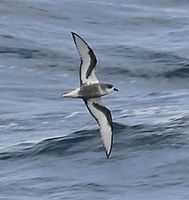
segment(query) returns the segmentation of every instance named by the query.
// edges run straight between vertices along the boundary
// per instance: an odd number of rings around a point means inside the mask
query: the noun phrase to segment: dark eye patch
[[[113,86],[108,84],[107,86],[110,90]]]

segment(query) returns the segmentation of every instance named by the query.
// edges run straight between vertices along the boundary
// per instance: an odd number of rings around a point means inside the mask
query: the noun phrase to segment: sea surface
[[[185,0],[116,0],[76,0],[0,0],[0,7],[0,200],[87,200],[91,199],[106,200],[189,200],[189,2]],[[112,153],[110,159],[106,159],[97,124],[88,112],[81,99],[62,99],[60,93],[76,88],[79,84],[79,78],[78,74],[80,62],[79,57],[71,36],[71,31],[75,32],[82,36],[93,49],[98,59],[97,72],[98,79],[112,84],[120,90],[102,98],[104,103],[111,111],[114,122],[114,141]]]

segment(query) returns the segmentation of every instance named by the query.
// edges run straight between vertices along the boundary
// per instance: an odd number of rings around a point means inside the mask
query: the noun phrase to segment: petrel
[[[95,68],[97,61],[96,57],[93,51],[89,45],[77,34],[71,31],[72,36],[80,57],[80,68],[79,72],[80,80],[80,87],[70,92],[66,92],[61,96],[65,97],[78,98],[82,98],[86,106],[90,113],[95,119],[100,127],[100,132],[103,144],[104,145],[107,158],[109,158],[112,149],[113,137],[113,123],[111,114],[110,110],[103,105],[100,97],[106,95],[114,91],[119,91],[113,85],[105,83],[99,82],[95,74]]]

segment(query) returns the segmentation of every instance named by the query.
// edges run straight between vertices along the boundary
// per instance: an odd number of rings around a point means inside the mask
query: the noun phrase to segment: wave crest
[[[184,145],[188,146],[189,144],[186,139],[187,135],[182,133],[182,126],[186,126],[186,119],[185,118],[175,121],[173,125],[169,124],[165,126],[155,125],[142,125],[128,126],[118,123],[114,123],[114,144],[113,149],[118,152],[121,151],[137,151],[143,149],[143,150],[156,149],[170,147],[175,147],[177,148]],[[24,146],[25,148],[13,151],[4,152],[0,153],[0,160],[15,159],[20,159],[28,157],[39,156],[43,155],[62,156],[72,156],[77,155],[81,153],[88,153],[98,151],[103,151],[103,147],[100,140],[99,129],[95,130],[87,130],[77,131],[67,136],[62,137],[58,137],[46,139],[36,144],[32,145],[28,143],[28,148],[26,144],[22,145],[20,144],[17,146]],[[179,127],[174,129],[175,123],[180,123]]]

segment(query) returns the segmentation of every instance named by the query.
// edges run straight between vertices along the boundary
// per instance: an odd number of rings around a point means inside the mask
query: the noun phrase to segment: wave
[[[157,51],[148,49],[145,49],[133,46],[113,45],[115,46],[105,46],[103,50],[105,52],[107,52],[107,59],[110,59],[113,64],[116,60],[116,67],[106,66],[102,71],[111,74],[115,74],[122,75],[130,77],[155,78],[153,77],[172,78],[189,78],[189,59],[185,57],[179,56],[172,52]]]
[[[0,49],[0,54],[3,54],[7,56],[8,57],[15,57],[27,59],[36,58],[42,58],[46,57],[51,58],[55,58],[58,56],[55,53],[47,51],[48,50],[31,49],[28,48],[14,47],[1,46]]]
[[[187,129],[186,124],[188,119],[184,118],[174,121],[173,123],[166,126],[154,125],[141,125],[129,126],[117,123],[114,123],[114,144],[113,149],[116,151],[129,151],[148,150],[164,148],[170,147],[174,147],[178,148],[184,146],[189,146],[189,144],[187,141],[188,135],[184,134],[182,127]],[[59,156],[78,156],[78,154],[94,152],[99,151],[103,151],[102,143],[101,143],[99,135],[99,130],[84,130],[80,131],[77,131],[67,136],[61,137],[49,138],[42,141],[36,144],[26,143],[17,145],[17,147],[12,149],[18,149],[14,151],[0,152],[0,160],[19,159],[30,157],[46,155]]]
[[[188,78],[189,76],[189,64],[187,64],[182,67],[178,69],[177,69],[164,73],[164,76],[167,78]]]
[[[12,159],[16,159],[28,157],[28,156],[31,157],[39,155],[64,155],[64,156],[81,152],[82,151],[91,145],[91,142],[89,143],[86,142],[88,140],[93,140],[91,139],[96,137],[97,130],[81,130],[83,131],[78,131],[71,134],[67,136],[50,138],[44,140],[36,144],[31,145],[31,143],[27,143],[16,145],[19,146],[29,146],[22,149],[16,150],[18,151],[13,151],[1,152],[0,154],[0,158],[1,160]],[[83,145],[83,144],[85,141],[85,145]]]
[[[189,76],[189,65],[187,64],[183,64],[180,68],[166,71],[167,72],[165,72],[147,71],[146,69],[144,70],[139,69],[135,70],[126,69],[118,68],[114,69],[112,68],[108,69],[108,74],[112,75],[116,74],[118,75],[122,75],[130,77],[139,78],[144,78],[148,79],[153,78],[164,78],[168,79],[181,78],[188,78]],[[107,71],[107,68],[106,70],[103,71]]]
[[[189,59],[175,54],[172,52],[168,52],[158,51],[142,48],[141,47],[116,44],[117,45],[109,45],[101,47],[102,53],[107,60],[104,68],[101,68],[101,72],[105,74],[116,75],[114,74],[137,78],[153,78],[157,77],[168,78],[189,78]],[[65,65],[64,70],[73,71],[78,70],[79,69],[74,67],[73,63],[78,59],[73,57],[68,52],[63,54],[62,52],[56,51],[52,49],[46,49],[42,47],[34,46],[36,45],[28,43],[28,41],[24,41],[24,43],[22,42],[21,46],[0,45],[0,54],[4,56],[9,58],[30,59],[49,59],[55,62],[47,66],[52,67],[57,67],[58,59],[64,60]],[[10,36],[12,35],[1,34],[0,38],[8,39],[11,45],[14,40],[16,43],[21,39]],[[113,63],[114,67],[109,66],[109,63]],[[37,66],[41,67],[41,64],[37,65]]]

